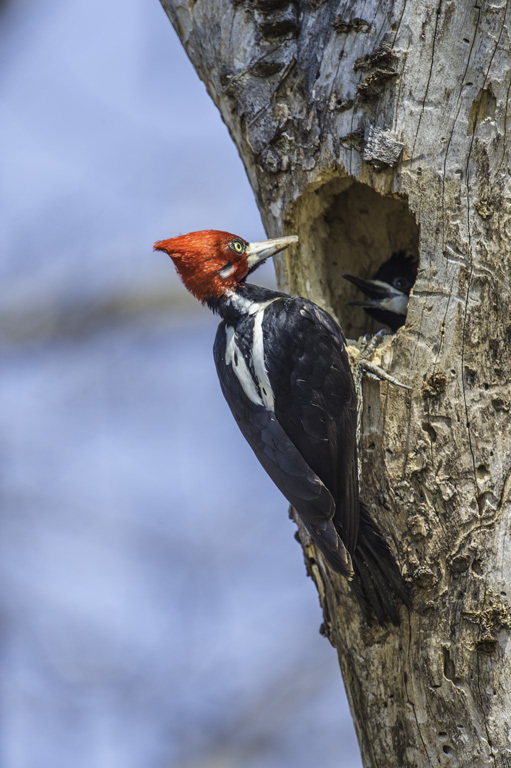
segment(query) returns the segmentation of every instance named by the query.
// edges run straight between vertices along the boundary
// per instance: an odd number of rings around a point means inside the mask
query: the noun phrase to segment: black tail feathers
[[[378,623],[382,625],[391,622],[397,626],[400,622],[399,608],[402,603],[410,608],[411,600],[407,586],[390,549],[375,523],[373,522],[365,505],[361,501],[358,545],[353,556],[353,565],[355,574],[352,585],[365,617],[369,624]]]

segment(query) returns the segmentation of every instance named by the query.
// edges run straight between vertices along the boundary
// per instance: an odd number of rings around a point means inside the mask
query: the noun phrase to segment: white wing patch
[[[226,340],[225,363],[231,366],[245,394],[253,403],[264,406],[269,410],[274,410],[274,395],[265,365],[264,352],[264,339],[262,327],[264,316],[264,312],[269,305],[280,299],[276,298],[259,304],[251,303],[250,308],[250,314],[254,315],[253,337],[251,353],[253,369],[255,373],[255,380],[246,361],[237,344],[234,328],[226,325]]]
[[[262,400],[257,390],[256,385],[251,375],[245,360],[236,343],[234,329],[230,326],[226,326],[226,340],[225,361],[226,365],[231,365],[234,372],[246,396],[253,402],[259,405],[263,405]]]
[[[260,392],[265,406],[270,410],[274,411],[274,396],[265,365],[264,354],[264,341],[262,327],[265,306],[264,309],[255,315],[254,324],[252,354],[254,370],[257,378]]]

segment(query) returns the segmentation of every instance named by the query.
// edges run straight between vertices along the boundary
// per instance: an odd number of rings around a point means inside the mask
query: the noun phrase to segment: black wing
[[[296,510],[325,555],[335,569],[348,575],[352,572],[350,559],[332,521],[336,513],[336,504],[331,492],[313,469],[281,425],[274,412],[250,399],[243,390],[239,380],[231,366],[225,364],[226,337],[224,321],[218,328],[214,348],[214,357],[223,393],[239,427],[265,470],[279,489]]]
[[[356,395],[350,366],[341,329],[328,313],[306,299],[290,297],[272,303],[265,311],[263,326],[265,338],[265,362],[275,398],[275,414],[280,425],[307,463],[330,491],[335,502],[334,523],[350,553],[354,553],[358,540],[359,508],[356,434],[357,412]]]

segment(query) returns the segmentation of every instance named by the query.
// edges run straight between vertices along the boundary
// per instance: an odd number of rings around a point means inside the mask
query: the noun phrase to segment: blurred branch
[[[198,308],[197,303],[185,292],[170,293],[167,285],[163,288],[153,286],[137,292],[108,295],[104,297],[96,297],[68,305],[59,304],[27,306],[6,310],[0,310],[0,343],[20,345],[36,341],[47,341],[54,338],[82,337],[129,320],[136,316],[160,313],[175,317],[182,312],[196,312]]]

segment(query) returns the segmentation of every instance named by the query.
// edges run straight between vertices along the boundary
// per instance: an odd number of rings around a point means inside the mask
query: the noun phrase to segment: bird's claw
[[[358,362],[358,370],[366,374],[370,378],[374,380],[385,380],[404,389],[411,390],[413,388],[403,383],[388,373],[379,366],[364,358],[360,359]]]
[[[382,329],[374,334],[366,333],[362,338],[360,342],[360,354],[364,356],[370,357],[378,346],[388,337],[393,335],[389,329]]]
[[[362,379],[364,375],[371,379],[380,381],[385,380],[403,389],[411,390],[412,388],[397,379],[371,360],[371,358],[379,345],[394,335],[387,329],[383,329],[374,334],[366,334],[358,340],[357,346],[359,350],[355,365],[356,371],[356,379],[357,391],[361,390]]]

